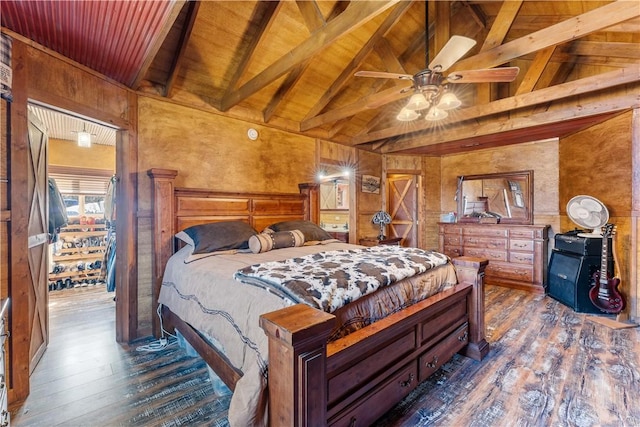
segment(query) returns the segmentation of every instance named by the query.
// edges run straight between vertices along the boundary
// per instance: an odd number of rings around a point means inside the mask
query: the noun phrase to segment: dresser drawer
[[[458,257],[463,255],[462,247],[458,247],[450,246],[445,245],[442,251],[444,254],[452,258]]]
[[[509,234],[511,238],[531,239],[535,238],[536,230],[532,229],[525,229],[511,228]]]
[[[504,237],[504,238],[508,237],[508,230],[504,228],[487,227],[479,226],[463,228],[463,235],[466,236],[474,235],[472,236],[495,237]]]
[[[334,426],[369,426],[392,407],[394,402],[399,402],[413,390],[418,383],[418,373],[416,361],[414,360],[398,371],[383,385],[375,392],[363,399],[361,404],[353,408],[349,408],[344,412],[339,414],[333,419],[329,420],[329,425]]]
[[[533,268],[523,264],[519,265],[513,264],[508,264],[492,263],[490,262],[485,270],[487,279],[489,281],[491,277],[501,278],[521,281],[526,282],[533,282]]]
[[[466,247],[475,247],[491,249],[500,249],[505,250],[507,247],[507,239],[488,238],[472,236],[463,236],[463,245]]]
[[[444,245],[461,245],[462,243],[462,237],[461,235],[449,234],[448,233],[443,236]]]
[[[534,248],[534,241],[530,240],[510,239],[509,248],[510,250],[523,251],[529,251],[533,252]]]
[[[464,255],[469,256],[482,258],[486,258],[490,261],[500,261],[507,262],[507,252],[505,251],[484,249],[485,248],[478,248],[464,247]]]
[[[509,262],[519,264],[524,264],[533,265],[535,257],[533,253],[511,251],[509,254]]]

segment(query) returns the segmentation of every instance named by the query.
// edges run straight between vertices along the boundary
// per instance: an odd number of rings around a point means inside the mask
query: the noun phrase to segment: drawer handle
[[[515,243],[512,245],[519,248],[524,248],[528,246],[525,244],[521,244]]]
[[[431,362],[426,363],[426,366],[430,368],[435,368],[437,365],[438,360],[438,356],[436,354],[433,358],[433,361]]]
[[[466,342],[468,337],[468,331],[465,331],[463,335],[457,337],[460,342]]]
[[[531,259],[529,257],[525,257],[515,256],[515,259],[522,261],[527,261]]]
[[[412,383],[415,378],[414,374],[412,373],[410,373],[408,379],[405,381],[401,381],[400,384],[401,387],[407,387]]]
[[[356,418],[352,416],[352,418],[351,418],[349,423],[349,427],[355,427],[356,425],[357,420]]]

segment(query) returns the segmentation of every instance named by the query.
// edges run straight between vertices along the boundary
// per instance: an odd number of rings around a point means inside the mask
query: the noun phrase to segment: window
[[[63,194],[63,197],[66,208],[67,214],[69,217],[85,215],[99,216],[104,214],[104,209],[105,195],[87,195],[67,194]]]

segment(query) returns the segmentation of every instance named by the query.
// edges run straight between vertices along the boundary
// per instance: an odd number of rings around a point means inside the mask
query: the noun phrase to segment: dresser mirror
[[[508,224],[533,224],[533,170],[524,171],[466,176],[458,176],[459,182],[458,205],[458,222],[496,222]]]

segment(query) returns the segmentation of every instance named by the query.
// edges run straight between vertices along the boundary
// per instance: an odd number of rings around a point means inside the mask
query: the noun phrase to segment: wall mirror
[[[466,176],[459,176],[458,213],[458,222],[483,222],[481,218],[498,218],[498,223],[517,224],[533,224],[533,170]]]

